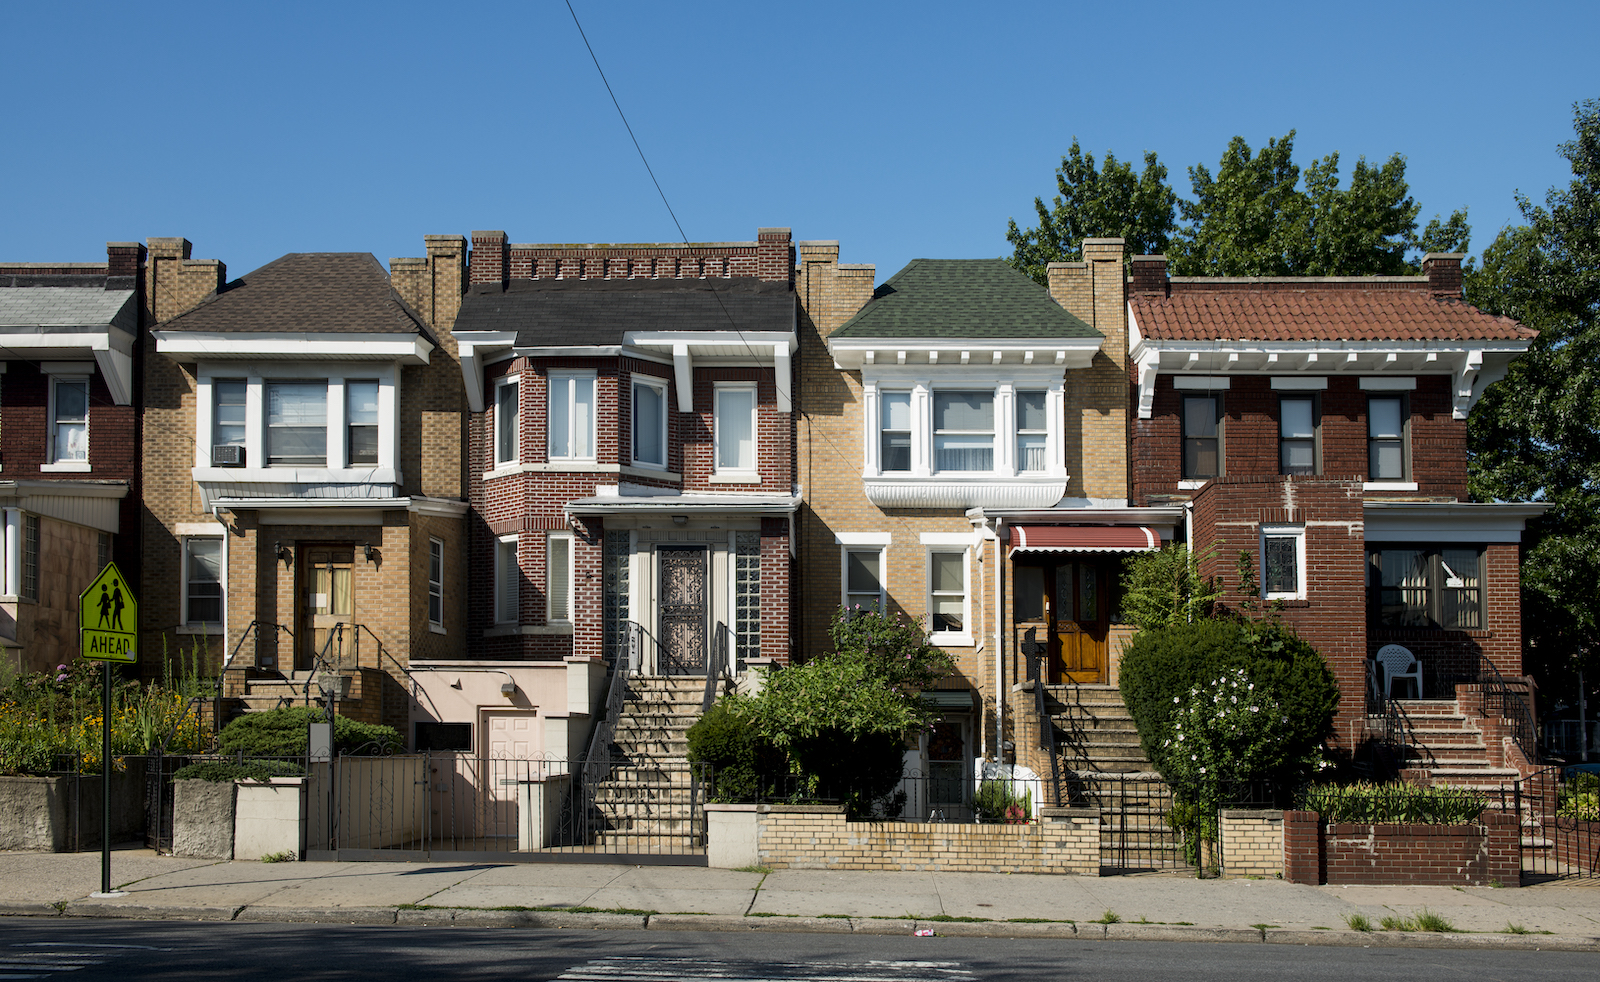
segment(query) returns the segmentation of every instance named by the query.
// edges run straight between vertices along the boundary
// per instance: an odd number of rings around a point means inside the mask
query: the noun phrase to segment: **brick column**
[[[1283,834],[1283,872],[1287,882],[1315,885],[1322,883],[1322,842],[1321,827],[1317,813],[1305,811],[1286,811],[1284,815]]]
[[[760,655],[774,660],[775,665],[786,666],[790,661],[790,586],[791,558],[789,552],[788,521],[780,518],[762,518],[760,538]]]
[[[1520,852],[1521,836],[1520,819],[1516,814],[1497,810],[1487,810],[1481,818],[1488,831],[1487,839],[1488,859],[1485,875],[1487,881],[1505,887],[1517,887],[1521,885],[1521,859]]]

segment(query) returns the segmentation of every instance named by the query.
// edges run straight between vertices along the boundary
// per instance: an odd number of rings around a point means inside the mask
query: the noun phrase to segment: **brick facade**
[[[1514,814],[1491,810],[1484,813],[1481,824],[1449,825],[1363,825],[1343,823],[1320,824],[1314,812],[1286,812],[1284,824],[1284,875],[1294,883],[1341,885],[1487,886],[1520,887],[1521,869],[1519,818]]]

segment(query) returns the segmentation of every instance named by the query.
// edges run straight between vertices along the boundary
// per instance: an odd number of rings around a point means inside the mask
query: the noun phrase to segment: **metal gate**
[[[1523,880],[1579,879],[1600,877],[1600,782],[1594,775],[1568,774],[1562,766],[1546,768],[1501,789],[1487,805],[1515,812],[1519,819]]]
[[[1191,869],[1192,865],[1186,857],[1184,835],[1167,822],[1174,803],[1172,789],[1162,779],[1111,774],[1072,774],[1062,778],[1062,804],[1098,808],[1101,819],[1100,864],[1102,874]]]

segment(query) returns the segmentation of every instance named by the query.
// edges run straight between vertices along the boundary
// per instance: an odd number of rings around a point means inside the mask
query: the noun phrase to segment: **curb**
[[[5,901],[0,903],[0,916],[42,916],[53,917],[60,916],[62,912],[60,908],[53,904]]]
[[[242,922],[279,923],[333,923],[357,925],[395,925],[397,911],[392,908],[325,908],[246,906],[239,909],[233,919]]]
[[[224,907],[179,905],[165,906],[97,901],[68,903],[63,911],[64,916],[84,918],[103,918],[156,920],[232,921],[244,906],[230,906]]]

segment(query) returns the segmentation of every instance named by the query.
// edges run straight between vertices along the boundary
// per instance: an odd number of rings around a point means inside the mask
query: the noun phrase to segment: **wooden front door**
[[[1106,680],[1107,614],[1104,601],[1103,572],[1097,564],[1090,562],[1066,562],[1055,566],[1055,587],[1052,611],[1057,648],[1055,663],[1058,667],[1059,682],[1100,683]]]
[[[300,648],[295,668],[303,670],[315,668],[318,656],[322,656],[334,668],[356,666],[345,664],[344,653],[355,649],[354,631],[348,626],[330,644],[329,640],[340,624],[351,625],[353,621],[353,545],[308,544],[299,549],[302,565],[299,578],[301,586]]]

